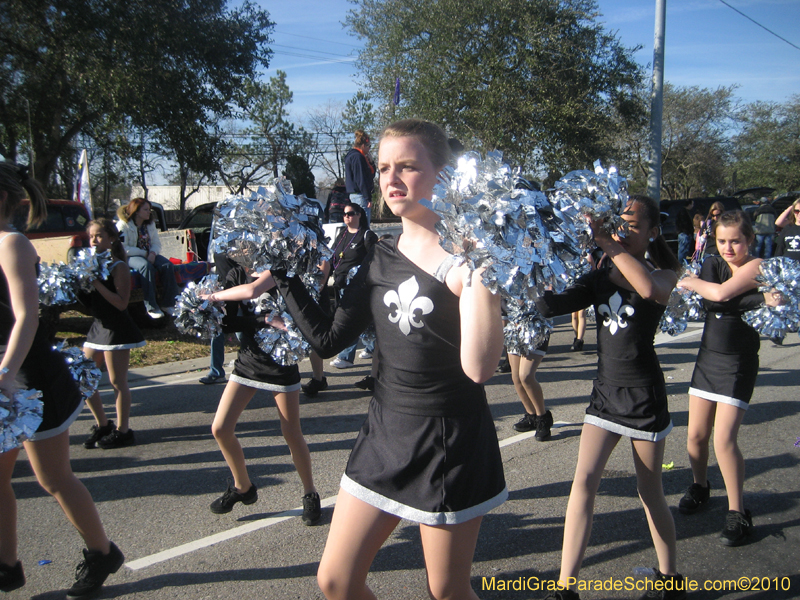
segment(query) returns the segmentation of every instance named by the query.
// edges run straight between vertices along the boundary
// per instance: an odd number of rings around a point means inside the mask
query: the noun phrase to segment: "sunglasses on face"
[[[720,216],[721,213],[717,212],[713,213],[712,212],[712,217],[716,217]]]
[[[342,214],[344,214],[344,217],[353,217],[358,215],[358,213],[354,212],[346,212]]]

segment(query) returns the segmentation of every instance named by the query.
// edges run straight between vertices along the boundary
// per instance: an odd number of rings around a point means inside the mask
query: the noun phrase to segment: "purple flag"
[[[400,78],[398,77],[397,76],[393,100],[395,105],[399,105],[400,99]]]

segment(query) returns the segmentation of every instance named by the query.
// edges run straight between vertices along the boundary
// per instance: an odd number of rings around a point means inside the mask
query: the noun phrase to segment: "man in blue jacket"
[[[371,143],[369,136],[362,130],[356,130],[354,147],[350,149],[345,157],[345,179],[346,189],[351,202],[360,206],[366,215],[366,227],[371,221],[371,201],[374,185],[375,166],[369,154]]]

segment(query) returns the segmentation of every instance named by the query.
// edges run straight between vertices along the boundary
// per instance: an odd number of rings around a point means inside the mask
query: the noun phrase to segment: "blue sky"
[[[738,84],[736,96],[746,103],[758,100],[784,102],[794,94],[800,94],[800,50],[779,39],[717,0],[667,0],[665,55],[665,80],[677,85],[714,88]],[[352,6],[347,0],[294,0],[287,2],[256,0],[268,11],[276,24],[273,40],[274,55],[267,76],[273,76],[278,68],[287,72],[287,83],[295,95],[291,111],[295,119],[303,119],[308,111],[332,101],[343,103],[359,90],[354,59],[359,42],[341,25]],[[598,0],[598,6],[607,29],[617,32],[624,45],[643,46],[636,56],[640,63],[650,65],[653,55],[655,0]],[[725,0],[732,6],[795,45],[800,47],[800,0]]]

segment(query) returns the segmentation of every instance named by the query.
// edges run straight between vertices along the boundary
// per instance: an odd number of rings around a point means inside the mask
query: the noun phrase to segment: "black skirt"
[[[43,421],[29,441],[37,441],[54,437],[67,430],[80,414],[83,408],[84,402],[77,384],[71,374],[62,354],[49,346],[45,340],[37,335],[31,348],[17,375],[16,382],[21,389],[36,389],[42,392],[43,410]],[[5,353],[7,346],[0,346],[0,361]]]
[[[595,379],[593,386],[590,404],[586,411],[584,422],[627,437],[655,442],[664,438],[671,432],[673,425],[668,409],[666,390],[663,379],[650,386],[622,387],[607,384]]]
[[[88,333],[84,347],[103,351],[121,350],[142,347],[146,345],[146,341],[138,328],[125,311],[124,314],[128,319],[119,319],[119,323],[115,324],[113,328],[106,327],[99,319],[95,319]]]
[[[426,525],[451,525],[465,522],[482,515],[503,503],[508,497],[500,452],[492,416],[486,404],[481,409],[459,417],[432,417],[396,412],[372,399],[367,419],[362,427],[341,482],[341,487],[355,497],[388,513]]]
[[[759,364],[758,353],[753,356],[744,356],[737,354],[723,354],[702,347],[697,358],[688,394],[711,401],[729,404],[745,410],[749,407],[749,403],[753,393],[758,372]]]
[[[296,391],[300,389],[300,378],[298,365],[280,366],[265,355],[252,353],[248,351],[240,351],[234,364],[234,370],[228,380],[253,388],[280,393]]]

